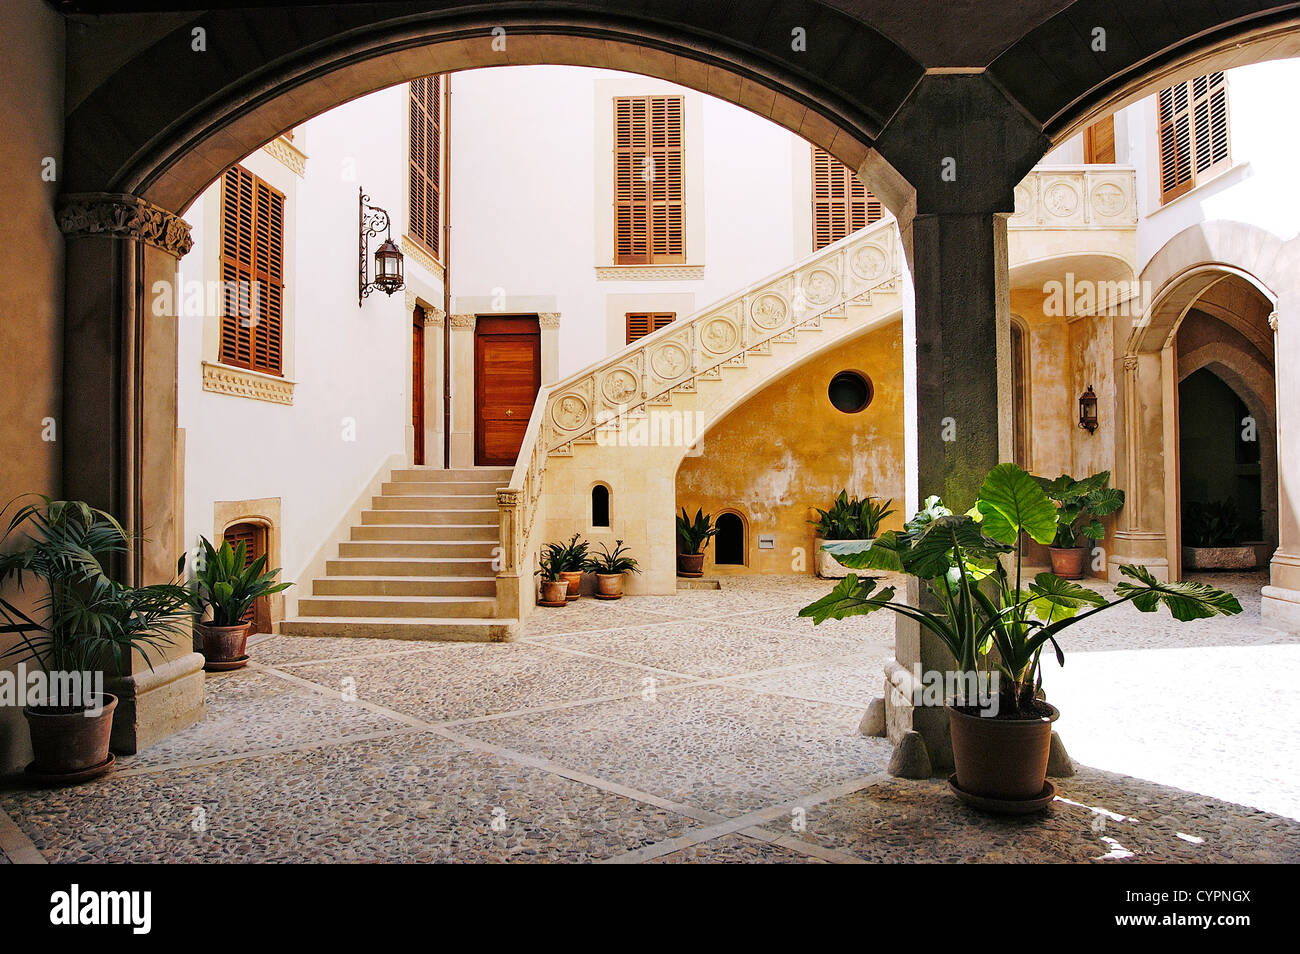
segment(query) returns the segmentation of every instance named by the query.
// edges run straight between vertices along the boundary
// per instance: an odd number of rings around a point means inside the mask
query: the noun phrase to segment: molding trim
[[[204,391],[286,405],[293,405],[295,382],[284,378],[204,360],[202,364],[202,386]]]
[[[703,265],[617,265],[613,266],[596,266],[596,276],[598,281],[682,281],[703,280],[705,269]]]
[[[64,235],[70,238],[97,236],[138,240],[162,249],[179,259],[189,252],[193,245],[190,225],[179,216],[133,195],[109,193],[71,193],[61,197],[58,203],[57,223]]]
[[[278,161],[300,178],[305,178],[305,167],[307,156],[287,139],[283,135],[266,144],[262,148],[267,154]]]
[[[1272,331],[1276,332],[1278,330],[1279,314],[1277,310],[1273,310],[1268,317],[1268,324]]]
[[[429,305],[421,305],[424,309],[425,315],[424,323],[426,327],[433,326],[442,327],[446,316],[442,309]]]
[[[422,245],[408,235],[403,234],[400,241],[400,248],[404,256],[409,258],[433,275],[440,281],[445,280],[445,269],[429,253]]]
[[[450,316],[450,321],[452,329],[471,329],[476,328],[477,314],[454,314]]]
[[[554,330],[560,328],[561,314],[553,311],[548,313],[539,313],[538,316],[540,328],[544,330]]]

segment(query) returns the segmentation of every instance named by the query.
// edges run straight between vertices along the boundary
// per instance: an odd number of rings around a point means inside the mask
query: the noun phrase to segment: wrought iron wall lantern
[[[386,210],[372,205],[363,189],[359,189],[359,269],[358,306],[371,291],[378,289],[390,296],[404,287],[403,266],[403,254],[391,238],[391,220]],[[377,237],[381,230],[385,233],[385,239],[375,251],[374,279],[369,281],[369,242],[372,237]]]
[[[1098,427],[1098,400],[1093,388],[1090,384],[1087,389],[1079,399],[1079,426],[1091,434],[1095,432]]]

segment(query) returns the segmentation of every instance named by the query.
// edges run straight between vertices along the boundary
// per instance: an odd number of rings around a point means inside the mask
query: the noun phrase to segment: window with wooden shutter
[[[221,259],[221,275],[223,284],[220,353],[220,362],[276,375],[282,374],[284,195],[240,166],[233,166],[223,176]]]
[[[1084,139],[1085,156],[1084,161],[1088,164],[1112,164],[1116,162],[1114,115],[1098,121],[1086,128]]]
[[[1227,89],[1225,73],[1217,72],[1183,82],[1163,90],[1157,96],[1159,132],[1161,199],[1165,203],[1184,194],[1228,167],[1230,163]]]
[[[440,256],[442,131],[441,126],[441,76],[431,76],[414,80],[410,83],[409,106],[409,193],[408,234],[419,241],[436,257]]]
[[[615,264],[655,264],[686,262],[685,199],[684,97],[677,96],[619,97],[614,99],[614,141]]]
[[[626,313],[626,340],[629,344],[665,326],[675,320],[675,313]]]
[[[883,203],[868,191],[854,173],[822,148],[814,146],[812,150],[812,200],[813,250],[817,251],[882,218],[884,214]]]

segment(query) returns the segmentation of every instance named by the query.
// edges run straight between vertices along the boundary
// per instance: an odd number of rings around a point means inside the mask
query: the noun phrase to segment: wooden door
[[[475,463],[481,466],[513,466],[522,443],[540,384],[540,327],[536,315],[480,317],[477,322],[475,344],[475,398],[476,402]]]
[[[267,553],[267,528],[259,524],[249,523],[237,523],[224,530],[223,541],[237,549],[241,541],[245,546],[245,568]],[[257,599],[244,616],[244,621],[253,624],[252,633],[271,633],[271,627],[269,598],[264,596]],[[266,570],[274,568],[267,565]]]
[[[423,465],[425,461],[425,451],[424,434],[425,429],[424,374],[424,311],[422,307],[416,306],[413,313],[412,338],[412,380],[411,384],[412,404],[412,421],[414,433],[413,465]]]

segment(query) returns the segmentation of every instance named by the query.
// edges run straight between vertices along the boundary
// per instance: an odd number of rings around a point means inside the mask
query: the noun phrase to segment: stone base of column
[[[1261,615],[1263,622],[1267,625],[1293,633],[1300,633],[1300,590],[1288,589],[1269,585],[1262,588]]]
[[[1156,579],[1162,582],[1169,582],[1170,578],[1167,537],[1162,533],[1143,531],[1120,531],[1115,534],[1113,551],[1107,556],[1107,566],[1108,580],[1113,583],[1124,579],[1118,570],[1121,565],[1134,564],[1146,567]]]
[[[894,771],[901,766],[914,766],[926,761],[933,775],[946,775],[952,771],[953,759],[948,717],[944,707],[914,706],[912,687],[914,681],[911,672],[895,660],[891,660],[886,666],[884,701],[885,736],[895,747],[895,758],[891,760],[891,773],[904,777],[916,777],[908,771]]]
[[[470,432],[462,432],[453,430],[451,435],[450,448],[450,465],[454,470],[475,467],[474,446],[474,434]]]
[[[112,751],[123,754],[134,754],[201,720],[205,716],[204,671],[204,657],[197,653],[187,653],[177,658],[158,663],[155,667],[126,677],[106,681],[105,689],[118,697],[119,702],[114,715],[111,739]]]

